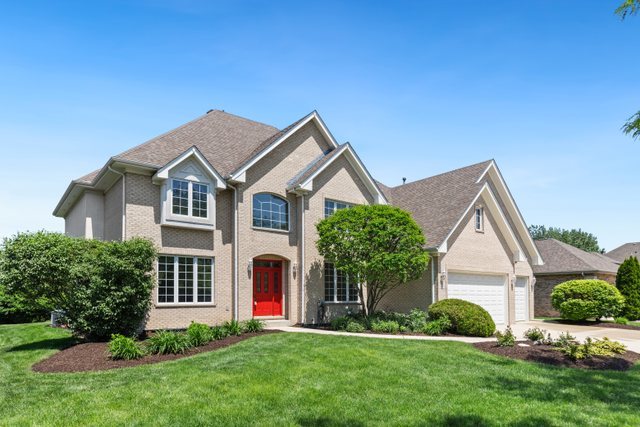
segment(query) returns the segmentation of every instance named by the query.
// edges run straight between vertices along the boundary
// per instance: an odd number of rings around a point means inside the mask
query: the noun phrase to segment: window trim
[[[170,176],[161,187],[162,196],[161,197],[161,225],[207,230],[211,230],[215,228],[215,224],[216,200],[213,183],[206,180],[195,180],[187,179],[175,176]],[[176,214],[173,213],[173,181],[188,182],[188,215]],[[207,186],[207,217],[202,217],[192,216],[193,208],[193,183]]]
[[[474,228],[476,232],[484,232],[484,220],[485,222],[484,208],[481,206],[476,206],[474,212]]]
[[[334,206],[334,207],[333,211],[331,215],[327,215],[326,212],[327,206],[327,202],[331,202],[337,205],[338,203],[346,205],[346,207],[341,209],[347,209],[352,208],[356,206],[356,204],[329,198],[325,198],[324,200],[323,207],[323,218],[327,218],[334,214],[339,210],[342,210]]]
[[[270,192],[259,192],[251,194],[251,205],[250,209],[251,215],[251,228],[255,230],[261,231],[265,231],[281,233],[288,234],[291,230],[291,204],[286,196],[283,196],[279,194]],[[254,197],[263,194],[264,194],[276,197],[282,200],[286,203],[287,211],[287,230],[265,227],[254,226]]]
[[[209,197],[211,193],[211,184],[207,182],[194,181],[180,178],[170,177],[170,188],[171,200],[170,207],[171,215],[184,218],[203,220],[209,220],[210,216],[210,202]],[[187,183],[188,200],[187,205],[187,213],[186,215],[173,212],[174,203],[173,202],[174,195],[173,194],[173,185],[174,181]],[[206,186],[207,204],[206,216],[202,217],[193,215],[193,203],[194,199],[193,197],[194,189],[193,191],[194,184]]]
[[[197,306],[215,306],[215,257],[187,255],[163,254],[159,254],[156,260],[156,280],[157,278],[155,304],[158,307],[174,307]],[[159,272],[160,258],[162,257],[173,258],[173,280],[174,300],[171,302],[159,302],[160,294]],[[179,294],[179,258],[192,258],[193,275],[192,279],[193,301],[189,302],[178,302]],[[198,302],[198,259],[207,259],[211,260],[211,301],[203,302]]]
[[[356,284],[358,291],[356,300],[349,300],[350,292],[350,286],[349,275],[345,273],[346,281],[346,293],[345,291],[346,300],[342,301],[338,300],[337,284],[338,276],[338,271],[334,263],[326,262],[325,260],[323,267],[323,275],[325,275],[326,265],[329,264],[333,266],[333,300],[326,300],[326,277],[323,277],[323,302],[326,304],[343,304],[347,305],[352,304],[357,305],[361,304],[359,288],[361,287],[359,283]]]

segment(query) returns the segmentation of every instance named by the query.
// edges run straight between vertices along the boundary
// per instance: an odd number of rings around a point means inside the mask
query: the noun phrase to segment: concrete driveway
[[[538,327],[547,331],[555,338],[560,334],[564,332],[568,332],[582,342],[587,337],[602,339],[606,337],[612,340],[618,341],[626,345],[629,350],[640,353],[640,331],[636,330],[619,329],[589,326],[569,325],[539,321],[533,321],[512,324],[512,330],[518,339],[522,339],[525,331],[531,328]],[[504,330],[505,326],[500,326],[498,330]]]

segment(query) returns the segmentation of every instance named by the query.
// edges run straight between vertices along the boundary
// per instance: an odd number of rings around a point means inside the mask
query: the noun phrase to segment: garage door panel
[[[515,321],[522,321],[527,320],[528,306],[528,277],[516,277],[515,296]]]
[[[472,302],[481,306],[487,310],[492,317],[495,323],[500,324],[505,323],[505,283],[506,277],[499,275],[485,275],[466,273],[449,273],[448,278],[448,298],[454,298],[461,299]]]

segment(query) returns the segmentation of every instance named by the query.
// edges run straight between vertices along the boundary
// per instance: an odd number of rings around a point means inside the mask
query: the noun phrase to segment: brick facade
[[[612,284],[615,284],[616,275],[612,273],[607,273],[600,272],[584,274],[579,273],[561,274],[540,274],[536,275],[535,290],[535,302],[534,313],[536,317],[556,317],[561,314],[551,306],[551,294],[555,286],[561,283],[571,280],[596,279],[604,280]]]

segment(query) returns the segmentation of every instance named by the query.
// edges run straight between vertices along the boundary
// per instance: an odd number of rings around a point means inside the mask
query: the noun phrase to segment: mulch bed
[[[528,347],[518,346],[519,342],[513,347],[499,347],[496,342],[482,342],[480,343],[473,343],[474,347],[486,352],[510,358],[553,365],[564,367],[600,370],[609,370],[624,371],[630,369],[636,361],[640,360],[640,354],[630,351],[622,355],[617,355],[613,357],[595,356],[591,358],[577,361],[572,361],[559,351],[552,346],[546,345],[533,345],[527,342]]]
[[[554,320],[549,322],[561,324],[574,325],[583,326],[598,327],[618,329],[636,330],[640,331],[640,327],[632,325],[626,324],[619,324],[611,322],[597,322],[593,321],[589,322],[590,321],[580,322],[574,322],[559,320]]]
[[[110,359],[108,349],[108,342],[78,344],[62,350],[48,358],[33,365],[32,370],[38,372],[52,373],[57,372],[75,372],[98,371],[135,366],[150,364],[180,359],[198,354],[217,350],[256,336],[281,332],[277,330],[267,330],[257,333],[247,333],[240,336],[231,336],[221,340],[215,340],[203,346],[191,348],[183,354],[151,355],[144,356],[140,359],[127,361]]]

